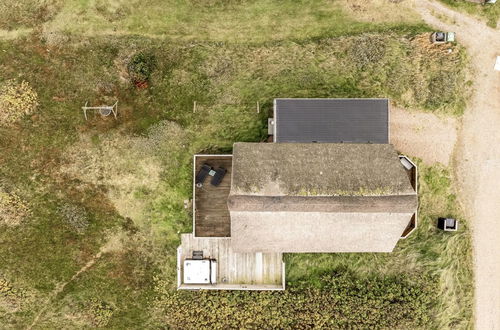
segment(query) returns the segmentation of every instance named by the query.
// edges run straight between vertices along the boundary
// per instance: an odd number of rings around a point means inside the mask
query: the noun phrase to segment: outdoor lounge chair
[[[195,182],[196,186],[200,187],[202,186],[205,179],[209,173],[212,169],[212,167],[205,163],[196,175],[195,180]]]
[[[216,169],[211,181],[211,184],[215,186],[219,186],[223,179],[227,171],[226,169],[220,167]]]

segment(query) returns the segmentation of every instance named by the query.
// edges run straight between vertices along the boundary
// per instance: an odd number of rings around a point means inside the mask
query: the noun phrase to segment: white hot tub
[[[200,260],[196,259],[186,259],[184,262],[183,283],[188,284],[215,284],[217,275],[217,264],[215,260],[204,259]]]

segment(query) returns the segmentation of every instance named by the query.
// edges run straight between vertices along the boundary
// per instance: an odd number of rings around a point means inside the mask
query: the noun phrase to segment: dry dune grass
[[[113,233],[109,235],[107,242],[101,247],[100,251],[104,253],[110,253],[119,252],[123,250],[124,246],[124,242],[127,238],[124,232],[116,232],[118,233]]]
[[[0,29],[0,39],[9,40],[18,39],[16,38],[24,37],[32,33],[33,29],[29,28],[24,28],[20,29],[12,30]]]
[[[351,17],[355,17],[357,20],[365,22],[377,22],[396,23],[405,21],[408,22],[419,23],[419,17],[412,8],[411,1],[405,0],[346,0],[346,1],[337,2],[343,6],[345,10]]]
[[[27,0],[19,1],[5,0],[0,2],[0,29],[12,30],[22,27],[28,28],[35,26],[51,19],[55,16],[59,9],[61,2],[60,0]]]
[[[80,139],[66,154],[66,164],[61,168],[61,172],[79,179],[88,184],[107,187],[107,195],[122,216],[134,218],[140,214],[137,210],[142,209],[133,197],[134,191],[145,184],[154,188],[159,180],[154,180],[159,176],[160,167],[157,161],[145,161],[141,159],[134,161],[134,154],[138,155],[131,147],[131,141],[118,135],[110,136],[99,146],[94,145],[89,135],[82,135]]]
[[[27,0],[23,1],[5,0],[0,3],[0,29],[41,28],[44,34],[50,42],[63,43],[64,34],[93,36],[100,35],[123,35],[139,33],[144,36],[163,38],[168,37],[175,39],[234,41],[238,42],[242,40],[265,41],[269,39],[280,40],[291,37],[300,39],[325,33],[336,35],[344,33],[350,29],[357,29],[366,23],[389,24],[419,24],[418,20],[407,1],[369,0],[356,0],[334,1],[330,0],[286,1],[257,0],[249,1],[190,1],[180,2],[172,0],[150,0],[145,4],[137,0],[97,0],[89,1],[67,0]]]
[[[140,223],[147,217],[147,208],[151,199],[155,196],[160,184],[160,178],[165,171],[165,164],[176,165],[175,155],[176,149],[181,148],[184,135],[181,127],[171,122],[162,122],[150,129],[146,136],[129,136],[118,133],[111,133],[100,137],[97,141],[89,135],[81,135],[79,141],[68,150],[64,164],[60,169],[62,173],[81,180],[85,183],[97,186],[106,187],[106,192],[108,197],[122,216],[130,218]]]
[[[214,47],[206,46],[207,54],[200,69],[217,90],[217,96],[218,108],[223,108],[224,104],[251,103],[258,99],[271,99],[276,96],[291,97],[353,97],[390,97],[394,103],[404,108],[423,109],[443,114],[461,115],[466,97],[464,82],[467,77],[464,67],[468,62],[463,48],[458,45],[430,45],[430,33],[422,33],[402,38],[392,32],[383,34],[377,33],[365,33],[353,36],[323,39],[317,42],[305,43],[285,43],[241,48],[231,47]],[[191,83],[192,76],[183,69],[175,69],[170,76],[182,86]],[[436,89],[442,92],[429,92]]]

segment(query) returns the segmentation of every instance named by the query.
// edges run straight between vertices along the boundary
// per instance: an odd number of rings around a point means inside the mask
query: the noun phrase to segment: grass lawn
[[[379,3],[358,5],[352,8],[345,3],[325,0],[306,0],[298,2],[291,0],[252,0],[248,1],[232,0],[185,1],[169,0],[165,1],[153,0],[140,1],[112,0],[83,1],[79,0],[49,0],[45,1],[29,0],[21,3],[11,0],[0,3],[0,29],[30,28],[44,23],[44,33],[48,34],[65,32],[75,36],[116,35],[131,34],[146,35],[150,37],[200,41],[204,40],[243,43],[290,39],[307,39],[319,36],[334,36],[367,31],[381,25],[404,29],[407,23],[416,24],[417,16],[404,6]],[[366,15],[367,10],[373,11],[384,10],[385,14]],[[373,18],[377,19],[377,24],[370,24]],[[346,15],[347,10],[356,15]]]
[[[460,46],[428,48],[428,31],[405,6],[375,2],[367,7],[353,7],[343,2],[319,1],[218,1],[198,2],[59,1],[55,0],[26,6],[10,1],[0,3],[0,29],[24,32],[9,40],[0,40],[0,85],[8,80],[27,81],[38,94],[38,109],[12,126],[0,126],[0,193],[18,198],[30,210],[19,224],[0,223],[0,323],[7,327],[64,328],[106,326],[114,328],[197,327],[223,325],[232,314],[234,327],[309,327],[313,325],[353,327],[404,325],[408,327],[470,327],[472,286],[470,241],[467,224],[455,202],[449,170],[438,166],[420,168],[420,227],[409,239],[399,242],[394,254],[350,254],[286,255],[288,291],[284,293],[177,293],[175,289],[175,250],[179,242],[179,233],[191,231],[191,216],[184,203],[191,198],[192,153],[230,151],[235,141],[263,141],[267,136],[265,125],[275,97],[390,97],[396,105],[434,112],[444,116],[461,116],[467,95],[466,54]],[[140,51],[156,59],[146,88],[135,88],[126,69],[132,56]],[[119,119],[91,117],[86,122],[80,109],[85,102],[110,104],[119,99]],[[457,216],[461,221],[460,232],[447,234],[435,230],[434,219],[439,215]],[[387,9],[389,14],[382,17],[369,17],[367,9]],[[429,91],[438,87],[444,91],[439,98]],[[332,306],[324,312],[314,301]],[[258,115],[254,109],[258,100],[262,110]],[[209,306],[221,306],[219,315]],[[197,101],[197,113],[192,112],[193,101]],[[361,305],[364,313],[352,312]]]

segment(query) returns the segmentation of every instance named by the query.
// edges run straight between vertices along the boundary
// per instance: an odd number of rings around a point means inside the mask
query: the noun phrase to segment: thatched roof
[[[323,252],[327,253],[338,252],[391,252],[411,219],[412,213],[335,213],[313,212],[237,212],[231,212],[231,245],[234,251],[239,252]]]
[[[391,252],[417,209],[417,196],[393,146],[386,144],[326,144],[312,143],[308,144],[282,143],[236,143],[234,147],[231,190],[228,200],[231,222],[231,244],[235,251],[248,252]]]
[[[415,194],[409,195],[385,196],[337,196],[323,197],[307,196],[308,197],[283,196],[274,197],[266,196],[232,195],[228,200],[228,208],[233,211],[238,211],[257,212],[261,211],[268,212],[338,212],[349,212],[384,213],[388,212],[395,213],[404,213],[415,210],[417,206],[417,198]]]
[[[319,143],[235,143],[233,151],[233,171],[231,191],[231,195],[278,196],[379,196],[415,194],[404,168],[399,161],[397,153],[391,144],[341,144]]]

